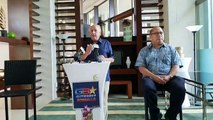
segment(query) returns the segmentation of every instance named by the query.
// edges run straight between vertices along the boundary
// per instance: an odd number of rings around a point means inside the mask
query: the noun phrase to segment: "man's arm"
[[[87,57],[89,55],[90,55],[93,48],[92,44],[88,44],[86,48],[86,49],[85,53],[80,56],[80,58],[83,62]]]
[[[139,68],[140,74],[141,72],[143,76],[146,77],[150,77],[152,80],[154,77],[156,75],[151,72],[146,68],[142,66],[140,67]]]
[[[162,76],[156,75],[150,71],[146,68],[142,66],[138,68],[140,69],[139,70],[143,75],[143,77],[149,77],[153,80],[159,84],[166,84],[166,81],[162,78],[160,77]]]
[[[170,81],[177,73],[179,69],[179,65],[173,65],[171,69],[169,74],[167,75],[160,76],[167,82]]]
[[[173,75],[174,77],[177,73],[179,69],[179,65],[173,65],[168,76],[171,78],[169,79],[173,78]]]
[[[83,61],[86,59],[89,54],[89,53],[86,52],[80,56],[80,59]]]

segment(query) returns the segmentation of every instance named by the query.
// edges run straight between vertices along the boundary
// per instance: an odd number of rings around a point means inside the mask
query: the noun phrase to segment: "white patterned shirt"
[[[168,75],[173,65],[181,65],[180,57],[179,56],[175,49],[171,46],[165,43],[159,48],[154,48],[152,44],[150,44],[147,46],[141,49],[138,55],[135,65],[137,67],[142,67],[142,66],[146,68],[151,72],[157,75]]]

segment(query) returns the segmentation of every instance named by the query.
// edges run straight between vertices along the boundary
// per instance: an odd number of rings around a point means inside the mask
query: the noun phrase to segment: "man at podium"
[[[82,61],[89,62],[100,62],[105,61],[114,62],[114,55],[112,49],[111,43],[108,40],[100,38],[101,34],[101,27],[98,25],[93,25],[89,27],[89,34],[91,38],[90,43],[84,46],[83,46],[86,50],[84,54],[82,54],[80,58]],[[107,120],[108,116],[108,104],[107,106],[108,100],[108,95],[109,91],[110,79],[109,70],[106,77],[106,79],[104,91],[104,109],[105,119]]]

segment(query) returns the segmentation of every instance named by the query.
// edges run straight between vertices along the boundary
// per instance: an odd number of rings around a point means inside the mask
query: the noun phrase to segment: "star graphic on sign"
[[[90,94],[95,94],[96,89],[92,86],[92,88],[90,90]]]

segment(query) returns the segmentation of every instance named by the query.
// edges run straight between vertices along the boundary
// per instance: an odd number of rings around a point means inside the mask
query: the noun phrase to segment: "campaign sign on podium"
[[[99,94],[99,87],[98,82],[80,82],[78,83],[73,83],[72,85],[73,89],[72,93],[73,97],[73,107],[76,108],[85,108],[86,105],[89,108],[100,107]]]
[[[97,95],[95,99],[98,100],[98,98],[97,98],[99,95],[99,106],[98,106],[94,105],[96,104],[95,102],[93,107],[93,103],[91,103],[91,101],[77,103],[79,105],[73,105],[76,113],[76,120],[83,120],[83,113],[85,109],[89,108],[89,106],[92,106],[92,114],[93,120],[105,120],[104,111],[103,101],[104,89],[105,81],[107,73],[108,72],[110,63],[108,62],[102,62],[100,63],[77,63],[67,64],[63,64],[64,69],[68,77],[68,79],[71,85],[72,91],[76,93],[72,94],[73,95],[75,95],[72,97],[75,104],[77,100],[87,100],[86,98],[87,94],[89,99],[92,100],[94,89],[96,89],[95,83],[96,84],[98,84],[97,90],[95,94]],[[88,83],[94,85],[94,87],[87,85]],[[76,97],[76,95],[78,95],[80,95],[76,98],[74,100],[74,97]],[[81,86],[82,84],[85,86]]]

